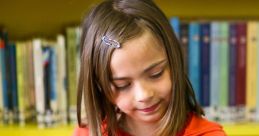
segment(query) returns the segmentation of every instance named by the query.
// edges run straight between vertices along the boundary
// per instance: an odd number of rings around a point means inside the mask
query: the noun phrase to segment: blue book
[[[200,81],[201,91],[201,104],[206,107],[210,106],[210,61],[209,63],[210,59],[210,23],[201,23],[200,30],[201,41],[200,44],[200,62],[201,66],[200,71],[201,69],[200,73],[201,83]]]
[[[50,55],[49,58],[49,77],[48,75],[49,80],[50,98],[50,104],[52,112],[53,115],[54,113],[54,116],[57,112],[57,84],[56,86],[57,82],[57,75],[56,77],[57,70],[56,63],[57,65],[56,58],[57,60],[55,49],[52,47],[50,47],[49,50]],[[53,119],[52,123],[55,123],[55,119]]]
[[[5,53],[6,55],[5,46],[6,46],[4,38],[3,32],[0,32],[0,56],[1,54],[0,58],[0,62],[2,77],[2,88],[3,94],[2,92],[3,102],[3,119],[4,123],[7,123],[9,119],[8,114],[9,110],[8,112],[9,107],[8,94],[7,83],[6,66],[5,60],[6,56]]]
[[[219,106],[219,100],[220,102],[219,93],[219,69],[220,71],[219,62],[219,46],[220,42],[219,25],[220,25],[218,21],[217,23],[216,21],[211,23],[211,37],[210,54],[210,99],[211,97],[210,102],[211,106]]]
[[[235,106],[237,104],[236,101],[235,97],[236,95],[236,70],[237,64],[236,66],[237,57],[236,53],[237,47],[236,49],[237,43],[237,27],[235,22],[231,22],[229,26],[229,73],[230,71],[229,76],[229,102],[228,102],[230,106]]]
[[[183,54],[184,62],[184,68],[187,75],[188,73],[188,61],[189,61],[188,57],[188,53],[189,39],[189,23],[184,22],[180,24],[180,40]]]
[[[201,103],[201,98],[200,81],[200,34],[199,36],[200,29],[200,25],[196,22],[191,22],[189,26],[189,40],[188,61],[189,59],[188,72],[189,78],[194,90],[194,92],[198,102]]]
[[[13,118],[15,122],[18,122],[19,121],[18,106],[18,102],[17,85],[17,81],[16,64],[16,48],[14,43],[9,43],[8,46],[7,45],[10,54],[9,55],[9,62],[8,62],[10,65],[10,75],[9,73],[10,79],[10,86],[11,84],[10,88],[11,94],[10,100],[11,98],[11,104],[13,105],[11,105],[14,116],[13,117],[15,118]]]
[[[178,17],[173,17],[169,20],[172,27],[174,31],[174,32],[178,39],[179,39],[180,33],[180,22]]]

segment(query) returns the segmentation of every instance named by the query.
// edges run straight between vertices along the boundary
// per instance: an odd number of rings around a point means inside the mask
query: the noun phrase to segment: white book
[[[65,37],[62,35],[58,35],[57,38],[56,54],[57,56],[57,91],[58,102],[57,102],[59,106],[58,105],[59,115],[59,119],[61,124],[67,124],[67,105],[68,107],[67,98],[67,93],[65,81],[66,79],[66,66],[65,41]]]
[[[37,118],[38,126],[40,127],[44,127],[45,102],[45,100],[44,95],[45,97],[44,90],[44,82],[43,77],[44,79],[43,70],[43,61],[41,40],[39,39],[33,39],[33,46],[34,70],[35,88],[35,94],[36,104]]]

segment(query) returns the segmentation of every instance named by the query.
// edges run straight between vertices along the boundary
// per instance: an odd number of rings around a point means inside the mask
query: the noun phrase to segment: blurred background
[[[79,65],[79,43],[81,32],[80,24],[84,16],[90,8],[102,0],[0,0],[0,136],[33,136],[72,135],[73,130],[76,126],[76,88]],[[204,107],[207,118],[220,123],[229,136],[259,136],[259,74],[258,70],[259,58],[259,0],[154,0],[166,15],[181,43],[183,48],[185,64],[185,70],[191,81],[198,101]]]

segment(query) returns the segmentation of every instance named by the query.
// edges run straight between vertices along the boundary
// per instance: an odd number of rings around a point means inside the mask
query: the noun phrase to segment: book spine
[[[38,127],[43,128],[44,126],[44,122],[45,104],[44,90],[43,79],[43,59],[41,46],[42,44],[40,39],[33,39],[33,43],[32,41],[33,47],[33,61],[34,67],[33,65],[34,70],[34,74],[35,86],[34,84],[35,90],[34,88],[35,92],[36,106],[37,121]]]
[[[65,82],[66,80],[66,65],[65,42],[65,37],[62,35],[58,35],[57,38],[57,44],[56,48],[57,54],[57,83],[58,99],[59,111],[61,124],[67,124],[67,111],[68,107],[67,98],[67,91]]]
[[[256,116],[256,120],[259,121],[259,70],[258,72],[259,66],[258,67],[259,63],[259,22],[257,22],[257,39],[256,37],[257,41],[257,88],[256,92],[257,94],[256,101],[257,99],[256,104],[256,111],[257,109]]]
[[[219,22],[212,22],[211,25],[211,40],[210,57],[210,74],[211,72],[210,79],[210,95],[211,99],[210,100],[211,106],[216,107],[220,106],[219,105],[219,101],[220,101],[218,90],[219,91],[219,57],[219,40],[220,36],[219,31]]]
[[[17,85],[18,99],[19,115],[19,122],[21,126],[25,125],[25,110],[24,95],[23,95],[25,91],[24,82],[24,69],[23,71],[24,65],[23,67],[24,63],[24,43],[20,42],[17,42],[16,46],[17,52],[16,51],[17,68]]]
[[[237,37],[236,60],[237,58],[236,65],[236,95],[235,95],[237,106],[237,116],[236,121],[238,121],[239,122],[244,120],[245,118],[245,114],[246,96],[246,68],[247,64],[246,59],[247,41],[247,26],[246,22],[237,22]]]
[[[43,63],[44,79],[44,87],[45,91],[44,89],[45,107],[45,124],[48,128],[49,127],[52,125],[52,111],[50,103],[51,102],[50,91],[51,90],[50,87],[50,83],[49,79],[50,73],[49,75],[50,69],[50,51],[49,47],[45,45],[42,49],[43,53]]]
[[[217,113],[219,112],[218,110],[220,98],[219,95],[219,85],[220,87],[219,81],[220,83],[219,76],[219,53],[220,45],[219,47],[220,35],[219,31],[220,29],[220,23],[216,21],[215,21],[211,23],[211,34],[210,32],[211,39],[210,58],[210,99],[211,115],[211,119],[214,120],[218,119],[218,118],[220,114]]]
[[[35,86],[34,72],[35,74],[34,69],[33,62],[34,64],[33,55],[33,44],[31,40],[28,43],[27,41],[26,49],[27,53],[26,58],[27,56],[27,69],[26,67],[27,75],[27,83],[28,93],[29,98],[27,102],[28,116],[29,122],[36,122],[36,115],[37,117],[36,110],[36,104],[35,89],[34,84]]]
[[[201,44],[200,42],[201,50],[201,54],[200,58],[201,64],[201,84],[201,94],[202,106],[206,107],[210,106],[210,85],[209,87],[210,80],[209,82],[210,76],[210,61],[209,63],[210,57],[210,23],[202,23],[201,26],[200,34],[201,36]]]
[[[199,103],[201,103],[201,98],[200,81],[200,37],[199,33],[200,27],[199,23],[195,22],[193,22],[190,24],[189,39],[190,39],[189,46],[188,57],[189,55],[188,61],[189,59],[189,66],[188,64],[189,70],[188,70],[190,81],[192,84],[195,94],[196,97]]]
[[[9,102],[8,97],[9,99],[8,92],[8,85],[7,78],[8,76],[6,70],[6,44],[2,35],[0,37],[0,41],[2,45],[1,49],[0,47],[1,56],[0,59],[1,57],[0,64],[1,62],[2,72],[2,77],[3,95],[2,93],[3,97],[3,121],[6,125],[9,121]]]
[[[180,36],[180,21],[178,17],[173,17],[171,18],[170,19],[170,23],[173,29],[174,33],[178,39]]]
[[[182,46],[182,50],[184,58],[184,64],[185,72],[188,76],[188,53],[189,37],[188,38],[189,30],[189,24],[187,23],[181,23],[180,26],[180,41],[182,45],[180,46]]]
[[[56,87],[57,82],[57,78],[56,61],[56,52],[54,47],[50,47],[49,50],[50,48],[50,58],[49,63],[50,63],[49,67],[50,69],[49,73],[50,95],[50,104],[52,111],[52,124],[56,124],[57,122],[57,117],[56,119],[57,111],[57,85]]]
[[[3,40],[0,39],[0,124],[3,124],[3,116],[4,112],[3,114],[4,106],[4,100],[3,98],[4,94],[3,96],[4,90],[4,82],[3,77],[4,75],[2,74],[5,74],[3,70],[3,65],[4,67],[3,62],[3,54],[4,44]]]
[[[237,38],[237,32],[236,23],[234,23],[232,22],[229,27],[229,70],[230,74],[229,75],[229,102],[228,102],[230,106],[235,106],[236,104],[235,96],[236,94],[235,90],[236,84],[236,54]]]
[[[4,52],[5,57],[4,61],[5,71],[6,87],[6,96],[4,98],[6,102],[5,118],[5,122],[8,124],[12,124],[12,100],[11,98],[12,94],[11,87],[12,89],[11,80],[11,73],[10,69],[11,71],[10,58],[10,47],[7,42],[6,40],[5,43],[5,48],[4,50],[5,54]]]
[[[236,61],[237,55],[236,51],[237,45],[237,26],[235,22],[231,22],[229,25],[229,61],[229,86],[228,91],[229,89],[228,96],[229,94],[229,99],[228,103],[230,110],[229,112],[231,116],[229,116],[230,122],[235,122],[235,121],[237,117],[237,103],[235,98],[236,94],[236,69],[237,65]]]
[[[200,32],[201,37],[200,50],[201,48],[200,62],[201,66],[200,70],[201,77],[200,75],[201,85],[201,105],[203,106],[206,116],[208,119],[212,119],[213,117],[211,110],[210,103],[210,64],[210,23],[206,22],[202,22],[204,23],[201,23]]]
[[[77,76],[78,70],[77,65],[78,47],[79,46],[78,36],[77,37],[78,28],[76,27],[70,27],[72,28],[68,28],[66,34],[67,32],[67,54],[68,78],[68,87],[69,105],[69,121],[75,123],[76,121],[76,94]]]
[[[257,31],[257,22],[251,21],[249,23],[248,21],[247,36],[247,66],[246,73],[247,71],[246,85],[247,83],[246,90],[247,90],[246,93],[247,118],[252,121],[254,120],[256,104],[256,92],[257,86],[256,82],[257,68],[257,59],[256,61],[257,55],[256,57],[257,51],[256,39]]]
[[[11,101],[12,105],[12,107],[11,105],[13,112],[13,120],[16,124],[19,120],[18,105],[17,88],[17,80],[16,65],[17,67],[16,62],[16,57],[15,59],[16,51],[16,47],[14,43],[11,43],[7,46],[9,46],[10,52],[10,67],[11,65],[10,70],[10,76],[11,92],[11,96],[10,98],[12,102]]]
[[[228,81],[229,73],[228,69],[229,61],[229,51],[228,36],[229,30],[228,23],[226,22],[221,22],[220,25],[220,46],[219,50],[220,54],[219,53],[220,65],[220,71],[219,76],[220,85],[219,89],[220,105],[220,109],[221,117],[220,115],[221,120],[226,121],[227,121],[229,117],[228,106],[228,86],[229,82]]]

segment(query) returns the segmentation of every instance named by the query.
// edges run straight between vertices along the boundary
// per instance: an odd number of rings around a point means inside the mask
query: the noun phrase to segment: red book
[[[237,105],[245,105],[246,99],[246,42],[247,44],[246,36],[247,26],[245,22],[238,22],[237,25],[237,39],[236,58],[237,56],[236,65],[236,99]]]

